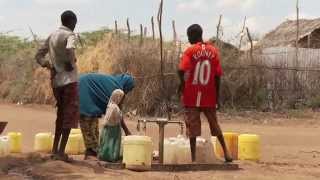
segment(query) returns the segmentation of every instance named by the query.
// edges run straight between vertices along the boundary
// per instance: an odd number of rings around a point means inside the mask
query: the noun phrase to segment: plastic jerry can
[[[237,133],[229,132],[225,132],[227,133],[223,133],[224,139],[228,150],[232,158],[232,159],[237,160],[238,158],[238,135]],[[224,158],[224,153],[222,147],[219,142],[217,138],[216,140],[215,153],[217,157],[222,158]]]
[[[80,140],[82,135],[80,134],[70,134],[69,137],[66,147],[65,151],[67,153],[65,154],[72,155],[76,155],[80,154]]]
[[[0,136],[0,157],[5,156],[7,156],[9,153],[9,140],[8,136]]]
[[[70,134],[82,134],[82,133],[81,129],[71,129]]]
[[[243,134],[239,136],[239,145],[238,149],[239,153],[239,158],[240,160],[244,160],[259,161],[261,157],[260,137],[258,135],[252,134]]]
[[[50,153],[52,149],[53,143],[53,137],[51,133],[39,133],[35,135],[34,150],[36,152],[46,153]]]
[[[22,151],[22,134],[18,132],[10,132],[6,135],[8,135],[9,141],[9,152],[12,153],[21,153]]]
[[[176,153],[177,147],[177,143],[175,139],[171,138],[167,139],[165,139],[164,142],[164,164],[176,164],[177,162],[177,151]]]
[[[152,141],[150,137],[144,136],[127,136],[124,138],[123,147],[123,162],[124,162],[127,169],[138,171],[144,171],[149,170],[151,169],[152,155]]]
[[[177,157],[177,164],[188,164],[192,162],[191,158],[191,154],[190,145],[189,141],[185,139],[179,139],[177,143],[177,147],[176,149],[177,155],[176,153]]]
[[[80,140],[79,144],[80,142],[80,148],[79,153],[82,154],[86,151],[84,150],[86,150],[84,141],[81,129],[72,129],[70,133],[72,135],[73,134],[74,135],[78,134],[81,135]]]
[[[196,162],[199,163],[203,164],[203,163],[207,164],[209,163],[213,163],[217,162],[217,160],[215,156],[213,146],[211,142],[203,138],[197,138],[197,142],[196,157]]]

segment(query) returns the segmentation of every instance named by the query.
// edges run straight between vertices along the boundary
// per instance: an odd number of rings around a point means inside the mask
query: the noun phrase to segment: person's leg
[[[59,144],[61,138],[62,132],[61,124],[58,119],[58,118],[57,116],[55,131],[54,141],[53,143],[52,154],[58,154]]]
[[[60,145],[59,150],[59,155],[61,156],[65,156],[65,151],[66,145],[68,141],[69,136],[71,129],[72,128],[64,128],[62,131],[62,136]]]
[[[89,156],[96,156],[96,151],[94,151],[95,146],[96,146],[94,142],[95,137],[94,137],[95,132],[92,129],[94,123],[94,119],[90,118],[81,118],[80,121],[80,126],[83,136],[86,149],[85,155],[85,159]],[[98,143],[99,142],[95,143],[98,144]]]
[[[58,154],[59,145],[62,133],[62,116],[61,101],[60,89],[58,88],[54,88],[53,90],[54,96],[56,100],[57,114],[55,126],[55,133],[53,145],[52,152],[52,154]]]
[[[186,133],[189,138],[190,142],[191,158],[193,163],[194,162],[196,161],[196,137],[201,135],[201,128],[200,111],[196,108],[186,108],[185,117],[186,129]]]
[[[97,119],[95,118],[91,118],[89,119],[88,130],[88,147],[86,151],[86,157],[89,158],[93,157],[96,158],[97,156],[98,143],[98,139],[96,133],[96,127]]]
[[[59,150],[59,157],[60,159],[65,161],[69,161],[68,157],[65,153],[66,144],[67,144],[70,132],[72,128],[77,128],[80,116],[79,115],[79,104],[78,87],[77,83],[74,83],[61,87],[61,105],[62,113],[61,111],[62,123],[62,135]]]
[[[211,133],[212,136],[216,136],[218,139],[222,147],[224,153],[225,161],[227,162],[231,162],[233,161],[226,146],[223,134],[222,133],[220,126],[218,123],[216,114],[216,110],[213,108],[205,108],[204,111],[203,111],[208,120]]]
[[[97,156],[99,145],[99,123],[98,118],[94,118],[93,120],[92,133],[94,138],[93,139],[93,143],[94,147],[93,149],[95,152],[96,156]]]
[[[190,144],[191,156],[192,162],[195,162],[196,160],[196,137],[191,137],[189,138]]]

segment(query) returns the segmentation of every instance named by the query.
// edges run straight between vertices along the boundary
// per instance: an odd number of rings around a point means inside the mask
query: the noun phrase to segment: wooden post
[[[129,18],[127,18],[127,22],[128,36],[128,41],[130,41],[131,35],[131,31],[130,27]]]
[[[176,29],[175,20],[172,21],[173,35],[173,41],[175,45],[177,41],[177,34]]]
[[[253,42],[248,26],[246,29],[248,38],[250,43],[250,55],[251,65],[253,65],[253,58],[254,60],[253,55]]]
[[[239,50],[241,51],[242,42],[245,30],[246,26],[246,16],[245,16],[243,25],[240,36]],[[248,29],[247,27],[247,31],[248,33]],[[249,34],[248,36],[250,36]]]
[[[140,24],[140,47],[143,43],[143,26],[144,25]]]
[[[295,108],[296,103],[298,99],[298,70],[297,72],[299,61],[299,0],[297,0],[296,3],[296,13],[297,17],[296,26],[296,42],[295,47],[296,45],[295,54],[295,64],[294,81],[294,92],[295,92],[294,96],[293,107]]]
[[[165,87],[164,72],[163,52],[163,42],[162,27],[162,23],[163,5],[163,0],[160,0],[160,2],[157,19],[158,19],[158,23],[160,39],[160,66],[161,84],[161,88],[163,92],[165,91]],[[162,148],[164,147],[158,147],[160,148],[159,153],[159,163],[162,164],[163,164],[164,156],[163,150]],[[170,113],[168,103],[167,101],[165,104],[167,112]],[[160,146],[160,143],[164,143],[163,142],[159,142],[159,144]],[[170,117],[170,115],[167,116]],[[160,133],[162,133],[161,131]]]
[[[144,37],[147,37],[147,27],[144,27]]]
[[[250,44],[250,64],[252,68],[253,69],[249,71],[250,73],[250,75],[248,79],[250,80],[249,85],[250,83],[249,93],[251,97],[252,97],[254,89],[256,88],[255,70],[253,65],[254,65],[253,48],[253,43],[251,35],[248,26],[246,29],[247,34]]]
[[[222,18],[222,14],[221,16],[220,14],[218,23],[217,27],[216,42],[215,43],[218,48],[220,44],[220,42],[219,44],[220,39],[219,35],[220,37],[220,29]]]
[[[308,40],[307,44],[308,42],[307,47],[310,48],[311,48],[311,42],[312,34],[311,32],[308,36]]]
[[[164,82],[163,71],[164,73],[163,54],[163,43],[162,26],[162,21],[163,5],[163,0],[160,0],[160,4],[157,18],[158,20],[159,31],[160,39],[160,64],[161,62],[160,67],[160,72],[162,81]],[[162,83],[163,85],[165,84],[163,83]]]
[[[152,37],[154,41],[155,39],[155,27],[154,22],[154,18],[153,15],[151,19],[152,29]]]
[[[118,34],[118,24],[116,19],[115,22],[115,34]]]

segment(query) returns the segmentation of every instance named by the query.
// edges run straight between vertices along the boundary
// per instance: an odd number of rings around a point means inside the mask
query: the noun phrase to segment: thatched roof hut
[[[295,47],[296,39],[296,35],[297,21],[295,20],[289,20],[285,22],[284,22],[280,25],[274,30],[266,34],[262,40],[258,43],[258,46],[262,48],[277,47]],[[299,20],[299,34],[300,34],[298,43],[300,48],[310,48],[319,49],[320,47],[320,18],[316,18],[318,19],[306,20],[308,19],[303,19]]]

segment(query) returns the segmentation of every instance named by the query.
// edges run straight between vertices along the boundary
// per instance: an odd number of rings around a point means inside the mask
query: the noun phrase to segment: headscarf
[[[119,83],[122,87],[122,89],[124,92],[126,94],[131,91],[134,87],[134,79],[131,75],[127,74],[122,74],[120,75],[116,75],[115,78]]]
[[[117,89],[113,91],[106,109],[106,114],[104,118],[104,125],[114,126],[120,124],[120,122],[122,119],[123,118],[122,113],[119,107],[119,105],[123,98],[125,94],[121,89]]]

